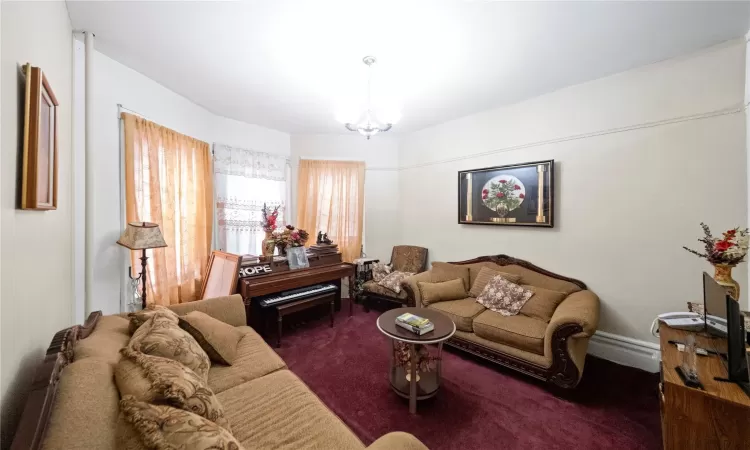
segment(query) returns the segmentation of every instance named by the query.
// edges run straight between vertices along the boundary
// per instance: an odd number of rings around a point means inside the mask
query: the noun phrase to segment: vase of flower
[[[740,287],[738,282],[732,278],[732,269],[736,266],[728,264],[714,264],[715,273],[714,278],[717,283],[723,286],[729,295],[736,300],[740,298]]]
[[[271,231],[266,231],[264,240],[262,242],[262,256],[266,259],[273,257],[275,250],[276,246],[276,242],[273,238],[273,235]]]
[[[722,238],[714,238],[708,226],[701,222],[701,224],[705,236],[697,240],[704,244],[704,253],[699,252],[686,247],[682,247],[687,251],[705,259],[714,266],[715,270],[714,278],[720,285],[724,286],[728,294],[735,300],[739,300],[740,286],[732,277],[732,269],[738,264],[744,260],[750,246],[750,234],[748,229],[733,228],[722,233]]]
[[[265,237],[261,244],[261,250],[263,258],[267,260],[273,257],[276,242],[273,233],[276,227],[278,217],[279,213],[280,205],[276,206],[272,209],[264,203],[262,211],[262,219],[261,224],[265,233]]]

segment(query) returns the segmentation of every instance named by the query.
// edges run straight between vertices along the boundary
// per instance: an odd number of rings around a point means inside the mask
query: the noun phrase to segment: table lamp
[[[147,261],[146,250],[148,249],[168,247],[160,231],[158,224],[147,222],[132,222],[127,224],[127,227],[117,242],[120,245],[133,250],[142,250],[141,262],[142,268],[141,272],[138,277],[133,278],[131,273],[129,273],[130,278],[134,280],[140,279],[142,284],[142,308],[146,308],[146,271]]]

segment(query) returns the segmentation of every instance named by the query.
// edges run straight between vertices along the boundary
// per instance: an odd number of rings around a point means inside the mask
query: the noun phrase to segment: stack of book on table
[[[418,335],[424,334],[434,329],[434,324],[428,319],[409,313],[405,313],[395,318],[396,325],[406,329]]]
[[[333,254],[338,253],[338,248],[337,244],[318,244],[312,245],[307,249],[309,253],[322,256],[322,255]]]

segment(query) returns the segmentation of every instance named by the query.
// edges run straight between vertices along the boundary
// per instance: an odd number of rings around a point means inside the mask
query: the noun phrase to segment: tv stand
[[[745,388],[733,382],[729,383],[720,381],[714,378],[727,378],[726,365],[719,355],[697,356],[697,374],[705,390],[694,389],[685,385],[675,370],[682,362],[682,353],[668,341],[686,342],[688,334],[694,334],[697,347],[714,349],[720,352],[726,352],[726,348],[717,348],[722,341],[697,333],[674,329],[660,323],[660,343],[662,358],[659,391],[662,421],[663,446],[665,450],[714,449],[746,450],[747,442],[750,442],[750,399]]]

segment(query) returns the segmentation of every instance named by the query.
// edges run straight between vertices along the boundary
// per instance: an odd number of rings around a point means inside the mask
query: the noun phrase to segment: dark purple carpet
[[[344,307],[337,315],[334,328],[329,328],[326,318],[311,321],[287,332],[278,352],[290,367],[366,444],[391,431],[409,431],[432,449],[661,449],[661,437],[656,375],[590,357],[587,361],[583,379],[575,391],[563,391],[512,371],[480,360],[446,346],[443,363],[443,384],[436,398],[418,402],[418,414],[413,416],[408,413],[408,402],[392,392],[387,379],[389,341],[376,328],[375,321],[380,313],[375,311],[367,313],[357,306],[353,317],[347,317],[348,308]]]

